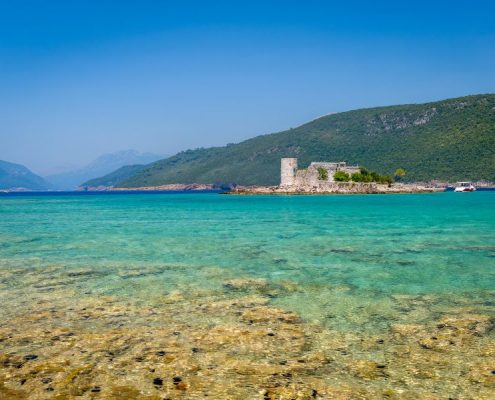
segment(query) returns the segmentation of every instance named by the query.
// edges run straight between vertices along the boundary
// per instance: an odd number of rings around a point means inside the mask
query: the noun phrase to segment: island
[[[394,182],[390,177],[377,174],[359,166],[350,166],[343,162],[313,162],[305,169],[298,169],[298,158],[281,158],[280,182],[279,186],[236,186],[227,194],[374,194],[397,193],[428,193],[445,191],[445,187],[435,187],[427,184]]]

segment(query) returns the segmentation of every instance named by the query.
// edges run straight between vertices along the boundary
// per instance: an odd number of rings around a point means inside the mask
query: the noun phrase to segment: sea
[[[372,195],[232,195],[217,193],[14,193],[0,195],[0,398],[231,399],[383,399],[495,399],[495,190],[470,193]]]

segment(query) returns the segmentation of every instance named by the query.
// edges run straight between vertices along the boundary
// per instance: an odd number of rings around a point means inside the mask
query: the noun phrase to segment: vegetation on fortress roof
[[[326,181],[328,178],[328,172],[325,168],[321,167],[320,167],[317,169],[318,173],[318,179],[324,181]]]
[[[237,144],[204,149],[189,150],[151,164],[118,184],[122,187],[152,186],[168,183],[199,183],[232,182],[245,185],[256,184],[274,185],[279,183],[281,157],[297,157],[302,168],[314,161],[345,161],[349,164],[363,165],[384,175],[393,175],[398,167],[407,171],[402,181],[425,181],[436,179],[453,181],[464,180],[495,180],[495,94],[463,97],[425,104],[403,105],[356,110],[325,116],[290,130],[256,137]]]
[[[343,181],[364,182],[375,182],[385,184],[391,184],[394,180],[391,176],[385,175],[381,175],[373,171],[369,171],[365,168],[361,168],[361,171],[358,173],[354,173],[347,177],[350,179],[342,179]],[[397,175],[397,171],[403,170],[399,168],[396,172],[395,176],[395,180],[399,180],[405,175],[405,170],[403,175]]]

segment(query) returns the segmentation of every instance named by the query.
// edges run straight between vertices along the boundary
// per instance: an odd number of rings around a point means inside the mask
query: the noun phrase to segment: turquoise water
[[[198,398],[245,399],[439,399],[493,399],[495,392],[495,192],[418,194],[414,195],[236,196],[213,194],[157,194],[0,196],[0,398],[25,399],[70,398],[139,399],[146,400]]]
[[[94,274],[86,272],[73,284],[82,292],[147,298],[164,294],[177,287],[189,290],[193,288],[217,289],[225,280],[238,277],[263,278],[273,283],[292,282],[299,288],[293,293],[275,297],[273,301],[310,317],[323,321],[334,306],[327,303],[335,297],[335,288],[344,288],[347,297],[369,302],[395,294],[421,294],[452,295],[489,302],[495,290],[495,192],[478,192],[470,194],[444,193],[415,195],[331,196],[233,196],[214,194],[195,194],[8,197],[0,198],[0,262],[3,269],[15,268],[36,269],[58,266],[57,273],[79,268],[89,268]],[[11,285],[23,286],[14,278],[6,284],[5,295]],[[127,271],[134,272],[123,280]]]

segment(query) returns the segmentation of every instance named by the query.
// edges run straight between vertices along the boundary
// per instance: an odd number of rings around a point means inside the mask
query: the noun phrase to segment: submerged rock
[[[484,335],[494,328],[495,324],[495,318],[486,315],[472,314],[460,314],[462,315],[446,316],[441,319],[438,328],[448,328],[456,330],[459,334],[478,335]]]
[[[376,363],[376,362],[368,360],[353,360],[348,363],[347,367],[350,372],[356,376],[363,379],[368,380],[373,380],[386,377],[387,376],[386,367],[385,365]]]
[[[397,333],[400,335],[408,337],[408,336],[416,334],[425,330],[426,327],[422,325],[402,324],[394,324],[390,326],[392,333]]]
[[[469,375],[469,380],[473,382],[483,384],[483,385],[494,389],[495,394],[495,360],[492,360],[492,362],[480,363],[474,365],[470,368]]]
[[[265,279],[259,278],[248,278],[244,279],[234,279],[224,282],[223,287],[228,290],[241,291],[258,290],[263,289],[267,289],[269,285]]]
[[[265,322],[276,322],[295,323],[300,321],[299,317],[295,314],[290,312],[279,309],[268,307],[255,307],[244,312],[242,315],[243,320],[253,323]]]
[[[174,303],[179,302],[185,300],[183,293],[177,290],[174,290],[167,295],[162,298],[163,303]]]

